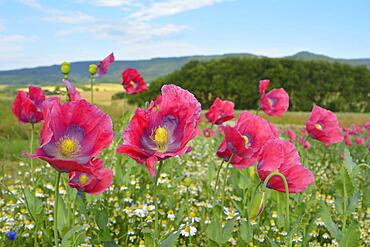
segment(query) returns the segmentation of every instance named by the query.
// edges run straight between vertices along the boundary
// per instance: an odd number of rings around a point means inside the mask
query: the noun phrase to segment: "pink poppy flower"
[[[369,131],[370,131],[370,122],[365,122],[364,125],[365,128]]]
[[[225,122],[234,118],[234,103],[230,101],[226,100],[222,100],[217,97],[210,108],[205,114],[205,116],[210,123],[214,124],[219,125]]]
[[[118,147],[117,152],[128,155],[140,164],[145,163],[148,170],[151,176],[156,176],[155,165],[158,160],[162,160],[188,152],[192,149],[187,146],[188,142],[195,137],[197,124],[200,114],[201,108],[200,104],[194,96],[190,92],[175,85],[164,85],[162,88],[162,95],[150,104],[149,109],[138,108],[123,134],[123,144]]]
[[[112,182],[113,174],[112,170],[103,167],[103,163],[102,159],[96,159],[89,162],[91,163],[88,165],[91,166],[91,172],[86,173],[82,172],[77,172],[73,171],[69,173],[69,183],[68,181],[69,186],[76,189],[81,192],[85,192],[91,194],[99,194],[103,192],[111,186]]]
[[[65,85],[66,86],[69,99],[69,101],[73,101],[82,99],[80,94],[74,86],[67,80],[63,80],[63,82]]]
[[[294,143],[296,136],[294,131],[290,128],[289,127],[286,131],[288,137],[290,142]]]
[[[113,135],[112,122],[109,116],[94,105],[84,100],[79,100],[62,104],[55,100],[49,104],[44,106],[43,114],[44,120],[40,136],[41,142],[34,155],[30,156],[34,158],[39,158],[46,161],[57,170],[61,172],[79,171],[82,172],[91,172],[91,167],[88,162],[93,158],[97,156],[103,149],[109,146],[113,139]]]
[[[147,85],[146,83],[137,70],[132,68],[129,68],[122,72],[122,84],[124,88],[128,94],[136,94],[147,90]]]
[[[301,164],[300,157],[293,144],[287,141],[276,139],[272,139],[263,148],[260,155],[257,168],[260,179],[264,181],[269,174],[277,170],[284,175],[287,181],[289,193],[299,193],[304,191],[308,186],[314,182],[314,177],[311,171]],[[269,188],[276,190],[280,192],[285,192],[285,189],[283,181],[279,176],[273,176],[267,184]]]
[[[351,136],[349,135],[344,135],[344,141],[345,143],[348,147],[352,147],[353,143],[352,142]]]
[[[364,139],[360,138],[361,137],[356,137],[355,140],[356,144],[359,145],[364,145],[365,143]]]
[[[269,122],[268,123],[275,137],[278,138],[280,137],[280,132],[279,131],[273,123]]]
[[[111,53],[105,58],[101,61],[99,63],[97,67],[97,74],[98,76],[102,76],[108,73],[110,65],[115,61],[115,58],[113,53]]]
[[[285,90],[281,88],[272,90],[267,93],[266,92],[270,81],[268,80],[261,80],[259,85],[260,97],[260,107],[267,115],[272,116],[280,116],[288,110],[289,106],[289,96]]]
[[[350,130],[350,134],[353,135],[357,135],[361,134],[362,130],[361,126],[354,124],[353,124],[351,129]]]
[[[329,111],[316,105],[313,108],[309,118],[306,124],[306,129],[311,137],[320,141],[327,145],[338,143],[343,141],[343,135],[336,116],[333,112]]]
[[[40,87],[29,86],[29,93],[19,90],[15,98],[12,109],[14,114],[18,119],[22,123],[30,123],[34,124],[39,122],[43,120],[42,109],[43,103],[45,99],[44,93]]]
[[[236,169],[242,169],[253,165],[257,161],[260,150],[267,141],[275,137],[275,135],[267,121],[259,116],[246,112],[242,112],[237,120],[235,127],[225,126],[227,127],[220,126],[220,129],[224,132],[225,137],[217,151],[217,156],[224,159],[225,161],[229,160],[232,154],[234,154],[231,163]]]

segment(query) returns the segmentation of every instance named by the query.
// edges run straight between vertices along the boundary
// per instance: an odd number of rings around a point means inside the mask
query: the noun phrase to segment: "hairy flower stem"
[[[290,213],[289,206],[289,190],[287,181],[284,175],[277,171],[273,171],[275,172],[271,172],[266,178],[263,185],[265,189],[269,188],[267,186],[269,180],[274,176],[278,176],[283,180],[285,189],[286,199],[286,221],[287,231],[289,231],[290,225],[290,218],[289,211]],[[291,246],[291,241],[289,236],[288,242],[288,246]]]
[[[34,136],[35,127],[33,122],[32,125],[32,126],[30,138],[30,154],[34,153],[33,152],[33,148]],[[31,173],[30,171],[31,175],[30,177],[32,178],[33,176],[34,169],[33,162],[33,158],[30,159]]]
[[[232,154],[227,162],[226,168],[225,170],[225,174],[223,187],[222,192],[222,205],[221,203],[222,207],[221,214],[222,216],[222,211],[224,208],[225,191],[226,189],[228,178],[228,170],[230,169],[228,169],[232,159],[234,155],[235,154]]]
[[[219,178],[220,172],[224,163],[224,161],[223,159],[217,171],[216,180],[214,188],[214,199],[216,199],[217,195],[217,189],[219,181]]]
[[[58,247],[59,245],[58,231],[57,226],[58,207],[59,199],[59,188],[61,173],[59,172],[58,171],[55,186],[55,196],[54,213],[54,237],[55,247]]]
[[[94,76],[91,76],[90,79],[90,83],[91,97],[91,102],[93,105],[94,101],[94,97],[93,93],[94,95],[93,88],[94,80]]]
[[[157,243],[159,239],[158,221],[158,212],[159,212],[157,194],[157,189],[158,185],[157,184],[159,175],[160,177],[160,172],[163,165],[163,161],[160,161],[157,173],[154,179],[154,181],[153,188],[154,186],[153,193],[153,198],[155,206],[155,229],[154,227],[155,243],[156,243],[155,246],[157,246]]]

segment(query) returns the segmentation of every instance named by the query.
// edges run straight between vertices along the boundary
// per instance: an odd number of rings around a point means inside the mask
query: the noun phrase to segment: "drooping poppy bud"
[[[255,195],[250,203],[248,213],[249,211],[249,220],[255,220],[262,212],[264,208],[264,206],[265,192],[257,191]]]

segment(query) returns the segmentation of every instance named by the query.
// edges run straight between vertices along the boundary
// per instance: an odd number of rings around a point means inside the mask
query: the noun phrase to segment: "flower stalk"
[[[58,231],[57,226],[58,209],[59,197],[59,188],[61,173],[59,172],[58,171],[55,186],[55,197],[54,214],[54,239],[55,247],[58,247],[59,245]]]
[[[267,186],[270,179],[274,176],[279,176],[283,181],[285,190],[286,198],[286,226],[288,231],[290,227],[290,219],[289,200],[289,189],[287,181],[284,175],[277,171],[273,171],[267,176],[263,184],[263,186],[266,190],[268,188]],[[288,239],[289,243],[288,242],[288,246],[290,246],[290,239]]]
[[[160,175],[161,169],[163,165],[163,161],[160,161],[156,175],[154,178],[153,191],[153,198],[155,206],[155,220],[154,224],[155,224],[154,230],[155,242],[156,242],[156,244],[159,239],[159,235],[158,220],[158,215],[159,211],[158,204],[157,191],[158,183],[158,179]]]

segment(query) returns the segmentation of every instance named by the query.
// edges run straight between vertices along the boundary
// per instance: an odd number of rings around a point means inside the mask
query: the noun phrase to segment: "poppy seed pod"
[[[61,70],[62,74],[66,76],[67,75],[70,73],[70,63],[66,62],[63,62],[61,65]]]
[[[89,66],[89,72],[91,76],[94,76],[96,74],[97,70],[97,65],[93,64],[92,64],[90,65]]]

